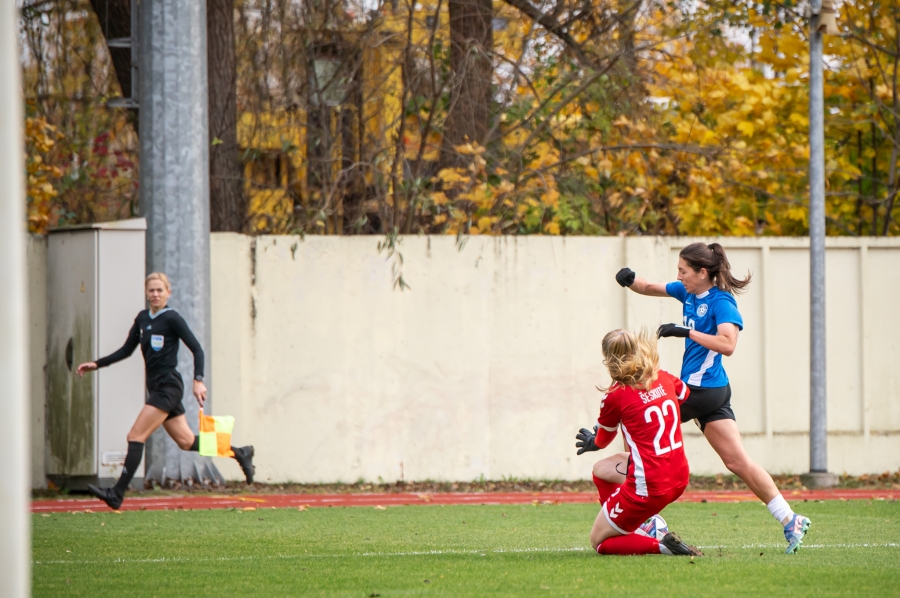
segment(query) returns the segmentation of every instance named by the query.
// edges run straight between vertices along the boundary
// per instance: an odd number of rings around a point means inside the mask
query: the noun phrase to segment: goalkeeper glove
[[[577,455],[580,455],[586,452],[600,450],[596,444],[595,439],[599,426],[600,425],[594,425],[593,432],[583,427],[576,435],[577,441],[575,445],[578,448]]]
[[[630,287],[634,283],[636,275],[634,271],[629,268],[625,267],[618,272],[615,277],[618,284],[623,287]]]
[[[689,338],[689,335],[691,328],[685,326],[672,323],[664,324],[659,327],[657,331],[657,337],[672,337]]]

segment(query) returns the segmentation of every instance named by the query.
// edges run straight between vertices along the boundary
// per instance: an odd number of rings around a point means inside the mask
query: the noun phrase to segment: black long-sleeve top
[[[203,376],[204,368],[204,353],[201,346],[183,318],[178,312],[170,308],[165,308],[152,315],[145,309],[138,314],[123,346],[113,353],[96,361],[98,368],[107,366],[127,358],[133,353],[136,347],[140,344],[145,363],[146,379],[150,381],[175,371],[177,367],[179,340],[183,340],[194,356],[194,377]]]

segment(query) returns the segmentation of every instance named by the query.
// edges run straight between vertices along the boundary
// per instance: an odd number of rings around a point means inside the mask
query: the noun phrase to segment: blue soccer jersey
[[[683,325],[706,334],[716,335],[718,325],[725,323],[733,323],[742,331],[743,322],[733,295],[714,286],[707,291],[698,295],[688,294],[682,282],[677,281],[666,284],[666,292],[683,304]],[[686,383],[691,386],[712,388],[726,386],[729,381],[721,362],[722,358],[721,354],[705,348],[688,337],[685,344],[685,350],[680,378]]]

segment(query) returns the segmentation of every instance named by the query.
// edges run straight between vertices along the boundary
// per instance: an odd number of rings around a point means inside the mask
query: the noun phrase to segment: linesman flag
[[[234,416],[205,416],[201,408],[199,427],[199,455],[214,457],[235,457],[231,448],[231,436],[234,426]]]

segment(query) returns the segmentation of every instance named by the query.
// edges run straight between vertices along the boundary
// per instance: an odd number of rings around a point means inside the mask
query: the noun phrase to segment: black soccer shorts
[[[681,405],[680,410],[682,423],[695,419],[697,420],[702,432],[708,422],[727,419],[736,420],[735,415],[730,403],[731,393],[730,384],[722,387],[703,388],[689,385],[690,395]]]
[[[174,371],[154,380],[148,382],[147,386],[148,394],[145,403],[168,413],[166,420],[185,414],[185,410],[183,405],[184,387],[182,378],[178,372]]]

